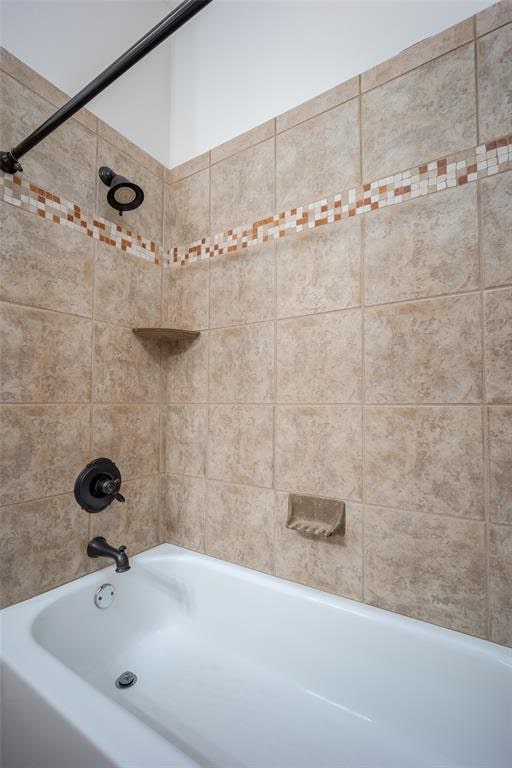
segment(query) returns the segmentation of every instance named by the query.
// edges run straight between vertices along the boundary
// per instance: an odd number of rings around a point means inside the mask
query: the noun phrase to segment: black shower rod
[[[184,0],[178,6],[93,80],[81,90],[19,144],[8,151],[0,152],[0,167],[3,171],[13,174],[23,170],[19,161],[22,157],[89,102],[129,69],[211,2],[213,0]]]

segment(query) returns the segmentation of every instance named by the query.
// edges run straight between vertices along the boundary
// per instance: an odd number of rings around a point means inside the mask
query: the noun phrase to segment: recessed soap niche
[[[327,538],[335,535],[344,536],[346,527],[346,507],[343,501],[334,499],[294,494],[290,494],[288,498],[288,516],[286,526],[303,534],[323,538]]]

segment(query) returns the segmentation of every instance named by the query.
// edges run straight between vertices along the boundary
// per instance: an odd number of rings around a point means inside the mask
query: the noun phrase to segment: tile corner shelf
[[[164,328],[149,327],[145,328],[132,328],[133,333],[143,338],[166,342],[175,342],[183,340],[192,340],[200,335],[199,331],[171,328]]]

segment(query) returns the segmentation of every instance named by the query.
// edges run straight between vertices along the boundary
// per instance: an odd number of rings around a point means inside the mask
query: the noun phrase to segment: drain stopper
[[[115,682],[115,686],[120,689],[128,688],[134,685],[137,681],[137,677],[132,671],[126,671],[120,675]]]

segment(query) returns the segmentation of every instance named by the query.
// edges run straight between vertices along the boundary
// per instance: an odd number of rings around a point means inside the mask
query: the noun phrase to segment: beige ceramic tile
[[[361,219],[353,219],[292,235],[277,241],[277,317],[294,316],[338,309],[359,305],[361,301],[360,281],[361,245]]]
[[[274,136],[275,124],[274,119],[271,119],[242,134],[216,147],[211,150],[211,161],[212,165],[265,140]]]
[[[52,104],[54,108],[59,108],[67,102],[70,97],[41,75],[4,48],[0,46],[0,68],[9,75],[36,94]],[[98,121],[97,116],[84,108],[75,113],[74,119],[96,134]],[[24,138],[20,135],[18,139]]]
[[[480,186],[482,253],[485,275],[485,286],[490,287],[508,283],[512,283],[512,238],[510,234],[512,230],[512,171],[482,180]]]
[[[210,152],[208,151],[189,160],[171,169],[165,168],[164,171],[164,180],[166,184],[171,184],[196,173],[209,167],[210,159]]]
[[[483,472],[482,415],[480,407],[443,407],[367,407],[366,413],[365,461],[366,467],[366,498],[368,503],[410,509],[420,512],[446,514],[479,518],[483,518]]]
[[[504,136],[512,131],[512,23],[478,39],[478,85],[480,142],[486,142]]]
[[[212,259],[210,267],[210,328],[268,320],[273,317],[274,305],[274,264],[275,244],[271,242],[266,244],[245,249],[233,254]]]
[[[346,507],[346,530],[344,536],[336,535],[326,538],[304,535],[286,527],[288,511],[288,494],[278,492],[275,514],[275,572],[277,576],[358,600],[362,600],[362,516],[360,504],[348,503]]]
[[[162,496],[160,520],[160,533],[163,541],[203,552],[205,547],[206,506],[206,479],[178,475],[162,476]]]
[[[184,245],[189,245],[193,242],[207,236],[209,232],[209,170],[207,169],[169,185],[164,185],[164,247],[169,248]]]
[[[176,267],[163,269],[163,323],[164,327],[178,328],[194,330],[201,330],[208,327],[209,285],[209,261],[200,261],[182,268]]]
[[[0,508],[0,535],[2,542],[2,557],[0,561],[1,607],[27,599],[85,574],[87,570],[88,515],[77,506],[72,492],[49,499],[39,500]]]
[[[204,476],[206,467],[207,417],[207,407],[192,405],[174,405],[167,408],[167,473],[183,474],[195,476]]]
[[[160,319],[161,267],[102,243],[96,243],[95,288],[95,319],[133,327],[158,326]]]
[[[273,408],[269,406],[244,406],[218,405],[209,407],[209,433],[208,474],[210,478],[269,487],[272,483],[273,473]]]
[[[209,374],[209,400],[214,403],[265,403],[272,402],[274,395],[274,324],[270,322],[214,330],[209,332],[210,351]]]
[[[363,92],[380,85],[415,68],[420,66],[472,40],[473,36],[473,19],[469,18],[437,34],[427,38],[409,47],[393,57],[363,73],[361,77],[361,87]]]
[[[509,0],[502,0],[496,2],[476,15],[476,30],[478,35],[482,35],[508,22],[512,21],[512,2]]]
[[[371,403],[467,403],[482,401],[481,299],[477,293],[465,296],[460,296],[397,304],[367,309],[365,315],[365,346],[366,402]]]
[[[107,202],[108,187],[97,176],[97,204],[96,209],[99,215],[113,222],[138,233],[142,234],[147,238],[161,243],[163,234],[162,221],[162,179],[152,173],[130,156],[121,151],[99,136],[98,141],[98,150],[97,167],[107,166],[141,187],[144,193],[144,201],[140,207],[134,210],[123,213],[122,217]]]
[[[123,153],[132,157],[135,161],[143,166],[157,177],[162,178],[164,167],[161,163],[127,138],[102,120],[98,119],[98,135]]]
[[[476,144],[476,112],[473,44],[470,43],[362,95],[362,135],[363,173],[364,181],[375,180]]]
[[[2,234],[2,257],[0,261],[0,299],[20,303],[82,315],[90,316],[92,311],[93,263],[93,241],[79,232],[75,232],[44,220],[28,212],[17,209],[3,202],[0,206],[0,227]]]
[[[94,405],[92,412],[92,452],[94,456],[108,456],[117,464],[124,479],[127,480],[159,472],[160,439],[159,434],[159,405],[140,404],[142,405]]]
[[[234,485],[218,482],[208,482],[207,519],[207,554],[262,571],[273,572],[273,523],[274,491],[267,489]]]
[[[345,403],[362,401],[362,310],[354,309],[317,315],[280,320],[277,324],[277,402],[320,403]]]
[[[288,129],[357,96],[359,92],[359,77],[352,78],[289,110],[276,118],[276,130],[279,133]]]
[[[327,112],[312,118],[277,136],[276,145],[276,189],[278,210],[283,210],[318,200],[329,194],[342,191],[360,181],[359,128],[359,104],[356,98]]]
[[[364,233],[366,302],[372,304],[424,297],[479,288],[479,259],[477,197],[476,185],[468,185],[379,210],[365,217]]]
[[[512,524],[512,406],[498,406],[488,408],[488,430],[489,434],[488,441],[489,463],[490,504],[490,517],[493,521]]]
[[[490,640],[512,647],[512,527],[493,525],[489,525],[489,574],[490,578],[489,587],[490,617]]]
[[[5,405],[0,407],[0,504],[11,504],[69,492],[72,490],[76,477],[89,458],[90,406],[83,404],[60,404],[56,405]]]
[[[274,212],[274,139],[268,139],[211,167],[211,233],[216,234],[237,226],[251,224]]]
[[[361,408],[354,406],[280,406],[276,408],[276,473],[275,484],[278,489],[313,495],[321,495],[358,501],[362,498],[362,483]]]
[[[43,141],[22,158],[25,178],[45,189],[90,209],[94,209],[97,166],[96,165],[96,135],[75,119],[71,119],[53,132],[51,138]],[[2,106],[0,117],[0,146],[6,147],[14,146],[29,134],[55,112],[54,106],[9,76],[0,72],[0,102]]]
[[[87,319],[4,303],[0,303],[0,399],[4,402],[83,402],[90,400],[91,388],[91,321]]]
[[[157,476],[136,479],[122,483],[122,493],[125,498],[125,503],[114,503],[101,513],[91,515],[91,524],[90,537],[104,536],[111,545],[117,547],[126,545],[128,557],[161,543],[159,536],[159,480]],[[101,568],[110,563],[102,557],[93,562],[96,567]]]
[[[485,326],[486,362],[486,378],[487,400],[493,403],[512,402],[512,288],[486,292],[485,297]]]
[[[158,342],[138,337],[128,328],[100,323],[95,323],[94,330],[93,384],[93,398],[94,402],[114,403],[158,402],[160,398],[160,350]]]
[[[365,511],[365,601],[373,605],[456,630],[483,637],[487,636],[486,617],[485,535],[482,522],[368,506]]]
[[[167,402],[172,403],[205,403],[208,398],[208,331],[203,331],[200,336],[192,341],[186,340],[167,345],[162,345],[162,364],[166,373],[167,381]]]

